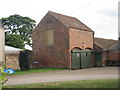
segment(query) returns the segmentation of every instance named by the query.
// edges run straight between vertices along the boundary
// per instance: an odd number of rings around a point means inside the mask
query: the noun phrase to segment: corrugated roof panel
[[[9,46],[5,46],[5,54],[19,54],[20,51],[24,51],[21,49]]]

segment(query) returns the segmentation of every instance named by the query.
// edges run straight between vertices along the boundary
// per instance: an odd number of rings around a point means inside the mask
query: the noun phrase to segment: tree
[[[5,38],[5,41],[6,45],[11,46],[18,48],[24,49],[24,41],[25,40],[21,39],[21,36],[17,34],[7,34]]]
[[[14,46],[15,47],[20,48],[24,48],[25,44],[28,44],[29,46],[33,45],[31,43],[32,30],[35,26],[36,25],[36,21],[28,17],[24,17],[16,14],[14,15],[10,15],[10,16],[5,18],[1,18],[3,27],[4,27],[6,31],[5,36],[6,36],[5,39],[6,45]],[[16,41],[17,40],[19,41]]]

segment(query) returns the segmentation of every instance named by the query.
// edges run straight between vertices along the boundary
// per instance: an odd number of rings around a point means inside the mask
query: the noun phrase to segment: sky
[[[45,16],[48,11],[51,11],[74,17],[75,17],[81,21],[89,27],[95,32],[95,37],[110,39],[114,39],[117,40],[118,38],[118,4],[119,0],[0,0],[0,18],[4,17],[8,17],[11,15],[18,14],[22,16],[26,16],[31,18],[35,20],[37,23],[37,25],[44,16]]]

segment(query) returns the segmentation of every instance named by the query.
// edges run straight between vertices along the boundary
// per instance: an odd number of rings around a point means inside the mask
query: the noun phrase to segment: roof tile
[[[68,27],[70,28],[81,29],[79,30],[89,31],[93,32],[90,28],[76,18],[74,17],[64,15],[53,12],[49,11],[48,13],[52,14],[54,16],[60,21]]]
[[[98,38],[94,38],[94,43],[100,47],[100,48],[105,49],[106,49],[111,45],[116,42],[117,42],[117,40],[109,39]]]

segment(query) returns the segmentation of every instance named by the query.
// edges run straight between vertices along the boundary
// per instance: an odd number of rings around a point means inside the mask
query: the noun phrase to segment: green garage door
[[[92,61],[91,52],[81,52],[81,68],[93,67],[92,66]]]
[[[85,52],[81,52],[81,68],[86,68],[87,64],[86,59],[86,53]]]
[[[80,51],[74,51],[72,54],[72,69],[76,69],[83,68],[92,67],[92,61],[91,50],[82,50]]]
[[[100,53],[95,53],[94,56],[94,66],[102,66],[102,62],[101,64],[102,60],[102,54]]]
[[[92,67],[92,57],[91,52],[88,52],[86,57],[87,63],[87,67]]]
[[[72,69],[79,69],[80,67],[80,53],[79,52],[75,52],[73,53],[72,54]]]

